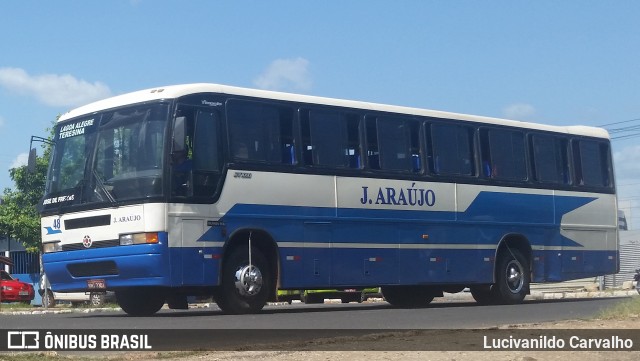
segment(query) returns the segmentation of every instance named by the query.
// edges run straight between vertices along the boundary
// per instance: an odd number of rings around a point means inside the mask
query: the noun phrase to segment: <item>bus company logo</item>
[[[364,205],[368,204],[383,205],[406,206],[421,206],[433,207],[436,203],[436,195],[434,190],[416,187],[415,181],[409,188],[379,187],[375,190],[370,191],[368,186],[362,186],[362,196],[360,199],[360,203]]]
[[[90,237],[91,236],[85,235],[82,242],[84,247],[86,248],[90,248],[92,245],[92,241]]]
[[[141,221],[142,217],[141,215],[137,215],[133,214],[135,215],[121,216],[120,217],[114,216],[112,222],[113,223],[119,223],[132,222]]]

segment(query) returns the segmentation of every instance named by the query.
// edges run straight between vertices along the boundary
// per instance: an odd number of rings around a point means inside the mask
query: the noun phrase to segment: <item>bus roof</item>
[[[58,120],[63,121],[80,116],[104,110],[126,105],[164,99],[172,99],[195,93],[215,93],[296,102],[326,105],[402,114],[468,121],[533,129],[604,138],[609,138],[609,133],[605,129],[588,126],[556,126],[496,118],[407,107],[321,97],[236,87],[217,84],[201,83],[194,83],[153,88],[137,91],[116,96],[91,103],[66,112]]]

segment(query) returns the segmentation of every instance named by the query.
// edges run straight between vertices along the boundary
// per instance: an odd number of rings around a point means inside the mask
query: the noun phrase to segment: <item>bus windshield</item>
[[[54,140],[55,144],[49,169],[44,199],[42,204],[44,212],[62,207],[98,203],[119,203],[123,201],[138,200],[162,195],[163,148],[168,116],[168,104],[159,103],[126,107],[111,111],[92,114],[62,122],[56,126]]]

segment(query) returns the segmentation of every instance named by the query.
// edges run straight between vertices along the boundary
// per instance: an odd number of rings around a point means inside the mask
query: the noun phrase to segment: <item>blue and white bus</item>
[[[387,302],[400,307],[424,306],[445,292],[459,292],[468,286],[479,303],[520,303],[529,292],[531,282],[563,281],[618,272],[617,206],[609,135],[602,129],[580,126],[561,127],[402,107],[238,88],[213,84],[189,84],[138,91],[89,104],[62,115],[54,130],[52,154],[41,208],[44,269],[54,292],[114,290],[119,304],[129,315],[151,315],[168,302],[170,308],[185,308],[187,296],[212,295],[222,310],[236,314],[257,312],[282,289],[356,289],[379,286]]]

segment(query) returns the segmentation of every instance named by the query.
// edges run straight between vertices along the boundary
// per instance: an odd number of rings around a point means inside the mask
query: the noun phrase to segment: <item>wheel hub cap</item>
[[[239,293],[243,296],[253,296],[259,293],[263,284],[263,280],[262,275],[259,269],[255,266],[246,265],[238,269],[235,273],[235,286]]]
[[[523,286],[524,282],[521,265],[517,261],[513,261],[508,264],[507,270],[507,283],[509,288],[512,293],[516,293],[520,292]]]

